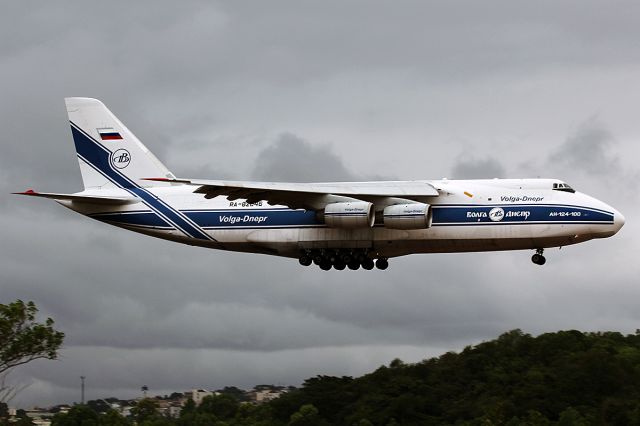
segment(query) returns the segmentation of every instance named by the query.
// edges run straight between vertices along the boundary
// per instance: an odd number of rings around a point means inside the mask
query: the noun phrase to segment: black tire
[[[324,261],[320,262],[320,265],[319,265],[322,270],[326,271],[330,270],[332,266],[330,262],[327,260],[322,260]]]
[[[303,266],[309,266],[312,264],[312,260],[310,257],[306,256],[301,256],[299,259],[299,263]]]
[[[364,270],[371,270],[373,269],[375,265],[373,260],[370,258],[366,258],[362,260],[361,264]]]
[[[346,266],[346,264],[340,260],[336,260],[333,265],[334,269],[339,270],[344,270]]]
[[[536,253],[536,254],[533,255],[531,259],[533,263],[537,265],[541,265],[544,264],[545,260],[542,260],[545,258],[541,255]]]
[[[354,270],[356,270],[360,268],[360,263],[354,260],[353,260],[347,265],[349,269]]]
[[[386,270],[388,268],[389,264],[387,259],[383,258],[380,258],[376,260],[375,265],[378,269],[382,270]]]

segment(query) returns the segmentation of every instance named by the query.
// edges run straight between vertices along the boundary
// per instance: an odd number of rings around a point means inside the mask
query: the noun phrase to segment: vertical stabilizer
[[[159,176],[173,178],[174,176],[103,103],[95,99],[74,97],[65,99],[65,101],[85,189],[98,188],[166,186],[166,183],[146,181],[140,179]]]

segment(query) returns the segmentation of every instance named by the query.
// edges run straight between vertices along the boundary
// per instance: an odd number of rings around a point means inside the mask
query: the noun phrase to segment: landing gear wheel
[[[360,263],[354,260],[353,260],[347,264],[348,268],[352,270],[356,270],[360,268]]]
[[[545,264],[546,262],[546,258],[539,252],[537,252],[537,253],[533,255],[531,259],[534,264],[540,265],[540,266]]]
[[[334,269],[339,270],[344,270],[346,266],[346,265],[343,261],[339,260],[335,260],[333,264]]]
[[[389,264],[387,259],[383,258],[380,258],[376,260],[375,265],[378,269],[382,270],[386,270],[388,268]]]
[[[362,260],[361,265],[363,269],[368,270],[372,270],[374,267],[374,262],[373,260],[369,258],[366,258]]]
[[[310,266],[312,263],[312,259],[309,257],[305,255],[306,256],[301,256],[299,259],[299,263],[304,266]]]
[[[326,271],[330,270],[332,266],[330,261],[328,260],[322,260],[319,265],[322,270]]]

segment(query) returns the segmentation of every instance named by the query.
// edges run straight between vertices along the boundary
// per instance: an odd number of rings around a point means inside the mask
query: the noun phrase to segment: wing
[[[251,203],[263,200],[272,205],[284,205],[291,208],[320,209],[332,202],[349,201],[359,200],[373,202],[377,209],[385,206],[402,202],[424,202],[427,197],[439,196],[438,190],[427,181],[396,181],[362,182],[297,183],[229,181],[159,178],[148,178],[148,180],[187,184],[197,186],[194,192],[202,194],[207,198],[212,198],[218,196],[226,196],[229,200],[244,199]]]

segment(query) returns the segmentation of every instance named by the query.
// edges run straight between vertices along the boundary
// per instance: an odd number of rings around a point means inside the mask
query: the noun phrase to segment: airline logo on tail
[[[123,149],[119,149],[111,154],[111,162],[113,166],[119,169],[123,169],[127,167],[130,163],[131,159],[131,155],[128,150]]]
[[[100,136],[101,140],[121,140],[123,139],[121,135],[115,129],[111,128],[98,128],[97,130]]]

